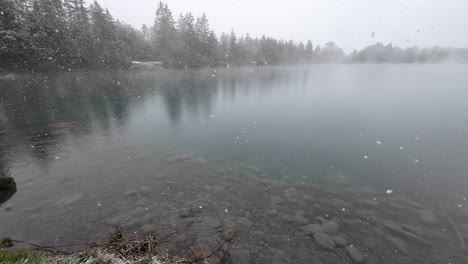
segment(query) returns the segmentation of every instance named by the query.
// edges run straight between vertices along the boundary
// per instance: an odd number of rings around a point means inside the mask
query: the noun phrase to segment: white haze
[[[191,12],[197,16],[205,12],[209,19],[211,26],[217,33],[228,32],[233,28],[238,35],[247,33],[259,37],[264,34],[270,36],[298,41],[312,40],[314,44],[322,44],[330,40],[334,41],[348,52],[377,42],[390,43],[403,47],[416,46],[424,47],[438,45],[442,46],[463,47],[468,47],[468,35],[466,29],[468,10],[468,0],[291,0],[287,1],[267,0],[166,0],[176,20],[181,13]],[[99,0],[102,6],[107,7],[115,18],[128,23],[140,29],[142,24],[152,25],[158,0]]]

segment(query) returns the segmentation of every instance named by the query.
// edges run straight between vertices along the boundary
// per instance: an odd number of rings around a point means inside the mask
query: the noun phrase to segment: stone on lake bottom
[[[338,232],[339,228],[339,224],[334,221],[328,221],[324,223],[322,223],[321,227],[324,232],[330,235],[336,235]]]
[[[251,252],[248,250],[234,250],[230,253],[230,257],[232,264],[249,264],[251,261]]]
[[[152,224],[146,224],[142,226],[141,229],[143,232],[148,233],[156,231],[156,227]]]
[[[351,259],[357,263],[363,263],[365,260],[364,256],[355,246],[351,245],[346,247],[346,250],[349,255]]]
[[[346,247],[347,243],[347,242],[343,237],[339,236],[334,236],[336,237],[333,237],[334,242],[337,247],[342,247],[342,248]]]
[[[433,212],[429,210],[422,210],[420,214],[420,219],[424,224],[429,225],[435,225],[439,224],[439,222],[434,213],[435,212]]]
[[[303,234],[308,235],[312,235],[319,232],[323,232],[323,231],[320,226],[321,225],[315,224],[310,224],[303,227],[302,226]]]
[[[321,232],[318,232],[314,234],[314,238],[318,245],[319,245],[323,248],[330,251],[334,251],[336,246],[334,241],[333,238],[326,234]]]

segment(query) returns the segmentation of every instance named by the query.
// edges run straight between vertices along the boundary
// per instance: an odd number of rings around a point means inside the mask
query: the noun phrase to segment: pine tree
[[[91,37],[91,30],[89,18],[89,12],[85,5],[85,0],[68,0],[66,3],[68,18],[68,28],[70,36],[70,49],[72,50],[71,55],[70,61],[71,67],[76,68],[89,68],[92,64],[93,58],[90,56],[92,48],[93,43]]]
[[[313,48],[312,41],[310,40],[308,40],[305,47],[305,59],[310,62],[313,58],[314,54],[314,50]]]
[[[155,22],[153,28],[153,44],[155,51],[156,58],[161,61],[167,66],[171,66],[175,63],[174,60],[174,56],[175,52],[174,49],[176,33],[175,23],[171,12],[167,5],[162,2],[159,2],[156,14]]]
[[[25,15],[23,7],[19,1],[11,0],[4,0],[0,2],[0,69],[19,69],[26,67],[29,56],[29,49],[33,46],[27,30],[26,25],[23,19]]]

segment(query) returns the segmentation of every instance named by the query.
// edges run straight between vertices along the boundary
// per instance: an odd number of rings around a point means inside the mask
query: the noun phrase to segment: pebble
[[[333,239],[334,241],[336,246],[339,247],[343,247],[343,248],[347,246],[347,242],[343,237],[339,236],[334,236]]]
[[[331,237],[325,233],[321,232],[318,232],[314,234],[314,238],[318,245],[327,250],[334,251],[336,246],[335,247],[335,243],[332,237]]]
[[[266,213],[268,216],[273,217],[277,216],[278,214],[279,213],[275,210],[268,210]]]
[[[308,235],[312,235],[316,233],[323,232],[323,231],[320,226],[321,225],[315,224],[310,224],[303,227],[302,228],[303,234]]]
[[[249,228],[253,225],[251,221],[247,218],[245,217],[242,217],[238,218],[236,222],[241,225],[243,225],[247,227],[248,228]]]
[[[324,217],[320,216],[314,218],[320,223],[323,223],[327,221]]]
[[[185,218],[192,217],[194,216],[194,212],[193,209],[189,208],[185,208],[184,210],[183,208],[179,214],[180,219],[181,218]]]
[[[230,252],[230,259],[232,264],[249,264],[251,261],[251,252],[248,250],[232,250],[232,252]]]
[[[304,224],[308,224],[309,222],[310,221],[303,216],[299,214],[297,214],[291,218],[292,222],[293,222],[304,225]]]
[[[152,192],[150,188],[146,186],[141,186],[139,189],[141,193],[146,195],[151,193]]]
[[[176,224],[176,228],[177,230],[181,230],[185,229],[189,227],[195,222],[193,218],[187,218],[182,220]]]
[[[148,233],[156,231],[156,227],[152,224],[146,224],[142,226],[141,229],[143,232]]]
[[[281,203],[282,202],[282,198],[281,197],[276,195],[272,195],[270,198],[272,203],[277,204]]]
[[[352,260],[353,260],[357,263],[362,263],[366,260],[365,259],[363,255],[355,246],[351,245],[346,247],[346,250]]]
[[[395,237],[390,237],[389,239],[393,244],[398,252],[403,255],[408,255],[408,249],[406,243],[402,239]]]
[[[124,195],[126,196],[133,197],[138,195],[138,191],[134,189],[129,189],[131,190],[126,191]]]
[[[434,213],[435,212],[433,212],[429,210],[422,210],[419,217],[422,222],[427,225],[435,225],[439,224],[439,222]]]
[[[322,230],[329,235],[336,235],[338,233],[339,229],[339,224],[334,221],[328,221],[321,224],[321,226]]]
[[[232,239],[237,230],[237,225],[235,222],[225,219],[223,225],[223,235],[224,239],[229,240],[227,239]]]

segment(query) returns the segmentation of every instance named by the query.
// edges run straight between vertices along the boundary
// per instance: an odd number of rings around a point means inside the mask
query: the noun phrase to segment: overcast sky
[[[347,51],[378,42],[391,43],[401,46],[432,46],[436,45],[462,47],[468,47],[468,0],[288,0],[284,1],[272,0],[166,0],[176,20],[180,14],[190,11],[196,16],[200,15],[205,12],[213,29],[218,33],[223,32],[229,32],[232,27],[238,35],[247,33],[260,37],[264,34],[268,36],[299,41],[305,41],[310,38],[314,45],[318,44],[322,45],[326,42],[332,40]],[[97,0],[101,5],[108,8],[115,18],[126,22],[138,28],[143,24],[152,25],[158,0]],[[376,36],[371,37],[374,31]]]

